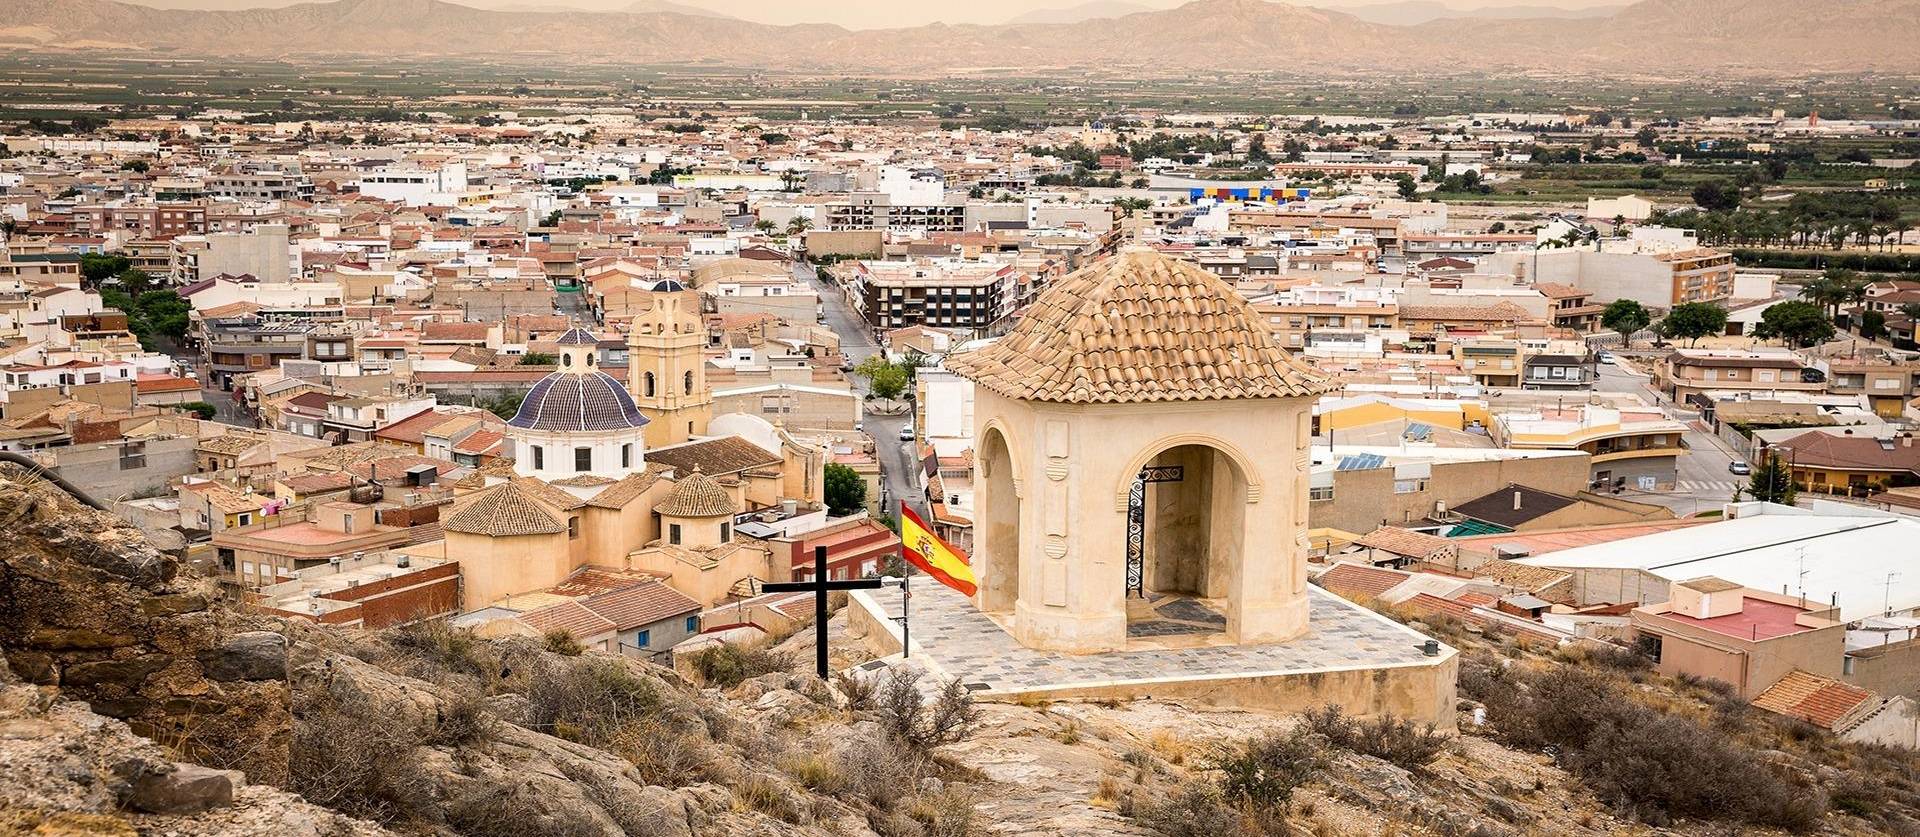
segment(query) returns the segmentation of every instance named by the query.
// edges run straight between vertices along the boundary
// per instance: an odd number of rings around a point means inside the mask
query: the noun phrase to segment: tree
[[[1412,177],[1406,175],[1402,175],[1397,178],[1397,191],[1401,198],[1405,200],[1411,200],[1418,194],[1418,186]]]
[[[1770,306],[1762,312],[1761,321],[1756,327],[1754,334],[1759,339],[1781,339],[1788,344],[1797,347],[1811,346],[1834,336],[1835,329],[1826,312],[1812,302],[1801,300],[1790,300]]]
[[[1677,305],[1663,321],[1667,335],[1697,342],[1699,338],[1723,332],[1727,321],[1726,311],[1717,305],[1696,302]]]
[[[811,227],[811,223],[807,218],[800,216],[794,216],[788,223],[786,227],[787,234],[791,236],[801,234],[805,232]]]
[[[557,358],[552,353],[536,352],[526,352],[520,358],[517,365],[526,366],[549,366],[557,363]]]
[[[1693,202],[1703,209],[1710,211],[1731,211],[1737,209],[1741,202],[1741,195],[1738,187],[1730,182],[1720,181],[1705,181],[1696,186],[1692,193]]]
[[[767,219],[760,219],[754,225],[755,229],[764,234],[772,233],[778,226],[772,221]]]
[[[517,414],[526,394],[521,391],[512,391],[482,400],[477,404],[503,419],[511,419]]]
[[[194,401],[177,404],[179,409],[195,413],[201,421],[212,420],[217,414],[217,410],[214,405],[204,401]]]
[[[891,364],[887,364],[868,376],[870,394],[875,398],[887,400],[897,399],[905,390],[907,383],[907,374],[899,367]]]
[[[91,285],[96,285],[103,280],[130,269],[131,263],[127,257],[113,254],[82,253],[80,260],[81,276]]]
[[[1608,305],[1603,311],[1601,317],[1601,325],[1621,335],[1627,346],[1631,346],[1633,335],[1646,327],[1651,321],[1651,315],[1640,303],[1632,299],[1619,299]]]
[[[1859,333],[1861,337],[1870,340],[1877,339],[1886,335],[1886,316],[1879,311],[1869,310],[1861,314],[1859,326]]]
[[[1797,492],[1790,466],[1773,447],[1762,451],[1760,464],[1752,471],[1747,492],[1754,500],[1790,505],[1794,504]]]
[[[864,508],[866,503],[866,483],[851,467],[837,463],[830,463],[825,466],[823,483],[824,497],[830,516],[843,517],[854,513]]]

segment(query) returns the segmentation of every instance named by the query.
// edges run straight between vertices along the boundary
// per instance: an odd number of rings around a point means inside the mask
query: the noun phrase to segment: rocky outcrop
[[[0,648],[16,675],[31,683],[57,687],[66,698],[83,701],[99,714],[125,721],[136,733],[168,743],[193,760],[219,768],[243,770],[257,782],[284,784],[289,724],[284,637],[254,629],[234,611],[213,606],[218,593],[207,579],[181,574],[175,560],[155,550],[136,529],[113,516],[82,505],[50,485],[9,471],[0,482],[0,530],[8,533],[0,549],[0,635]]]

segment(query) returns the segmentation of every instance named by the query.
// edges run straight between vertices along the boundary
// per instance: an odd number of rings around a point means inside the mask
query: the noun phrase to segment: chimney
[[[1522,510],[1522,492],[1517,490],[1513,492],[1513,510],[1518,511]]]

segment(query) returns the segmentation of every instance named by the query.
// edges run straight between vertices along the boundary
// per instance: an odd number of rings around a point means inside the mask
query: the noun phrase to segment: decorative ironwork
[[[1144,515],[1146,487],[1149,483],[1178,482],[1184,479],[1184,466],[1149,466],[1142,469],[1130,487],[1127,512],[1126,567],[1127,594],[1144,597]]]

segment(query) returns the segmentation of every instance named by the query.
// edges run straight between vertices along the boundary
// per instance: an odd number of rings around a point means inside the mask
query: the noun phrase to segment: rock
[[[157,763],[137,758],[124,761],[114,767],[114,773],[124,784],[118,792],[122,804],[137,811],[158,814],[189,814],[232,805],[237,784],[237,773],[183,763]]]
[[[211,602],[207,596],[197,593],[183,593],[153,597],[141,601],[139,607],[142,613],[149,616],[157,616],[176,615],[206,610]]]
[[[130,691],[138,688],[148,676],[172,664],[172,659],[161,654],[148,654],[127,659],[80,663],[69,665],[62,673],[61,682],[64,687],[82,687],[108,685],[120,687]]]
[[[288,649],[285,637],[277,633],[266,631],[255,631],[235,634],[218,647],[201,651],[197,655],[208,678],[218,681],[277,680],[287,678]]]
[[[44,627],[33,630],[28,636],[27,644],[33,647],[50,650],[105,649],[125,647],[135,645],[139,642],[135,637],[87,628],[65,628]]]

